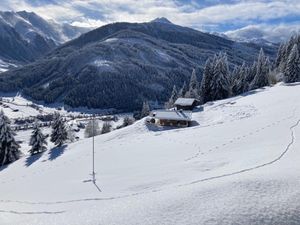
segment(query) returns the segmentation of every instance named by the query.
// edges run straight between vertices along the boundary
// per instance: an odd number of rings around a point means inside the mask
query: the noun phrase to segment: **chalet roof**
[[[185,106],[192,106],[195,101],[198,101],[194,98],[178,98],[175,102],[174,104],[176,105]]]
[[[182,121],[191,121],[192,119],[192,113],[191,111],[173,110],[174,111],[168,110],[157,110],[159,111],[155,111],[151,112],[152,117],[159,119],[173,120]]]

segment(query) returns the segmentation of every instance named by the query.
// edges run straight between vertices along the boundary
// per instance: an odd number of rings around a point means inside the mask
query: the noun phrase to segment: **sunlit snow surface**
[[[299,140],[300,128],[298,124],[300,117],[300,85],[286,86],[280,84],[274,87],[258,90],[247,95],[206,104],[204,110],[193,114],[195,122],[193,127],[181,129],[165,129],[146,126],[144,120],[140,121],[129,127],[95,138],[97,186],[89,182],[92,165],[92,139],[86,139],[70,145],[64,148],[47,151],[41,156],[30,158],[25,157],[5,168],[0,173],[0,224],[40,225],[65,224],[79,225],[110,224],[193,224],[217,225],[248,224],[254,225],[269,224],[300,224],[300,144]]]

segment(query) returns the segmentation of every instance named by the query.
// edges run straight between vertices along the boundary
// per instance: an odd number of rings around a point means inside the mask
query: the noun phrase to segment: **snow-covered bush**
[[[102,127],[101,134],[109,133],[111,131],[112,127],[110,123],[109,122],[105,122]]]
[[[101,134],[100,128],[99,125],[98,120],[90,120],[87,125],[86,125],[84,134],[86,138],[87,138]]]

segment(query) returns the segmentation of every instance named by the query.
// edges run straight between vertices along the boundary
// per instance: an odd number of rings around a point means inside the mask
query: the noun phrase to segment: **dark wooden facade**
[[[199,101],[196,99],[188,99],[188,102],[184,102],[185,98],[180,98],[178,99],[179,101],[176,101],[174,105],[176,109],[176,110],[180,110],[191,111],[198,105],[199,105]],[[180,101],[181,99],[183,101]]]
[[[190,123],[189,121],[176,120],[160,119],[158,121],[159,125],[164,126],[170,126],[183,127],[187,127],[191,124]]]

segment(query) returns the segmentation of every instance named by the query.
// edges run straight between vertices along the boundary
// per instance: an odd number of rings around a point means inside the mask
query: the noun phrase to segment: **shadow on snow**
[[[47,159],[51,160],[51,161],[56,159],[61,156],[64,152],[67,146],[68,145],[62,145],[64,146],[56,147],[55,147],[50,150],[48,154],[49,154],[49,158]]]
[[[42,153],[38,153],[34,155],[30,156],[27,157],[25,163],[25,164],[28,168],[30,166],[41,158],[44,152],[40,152]]]

